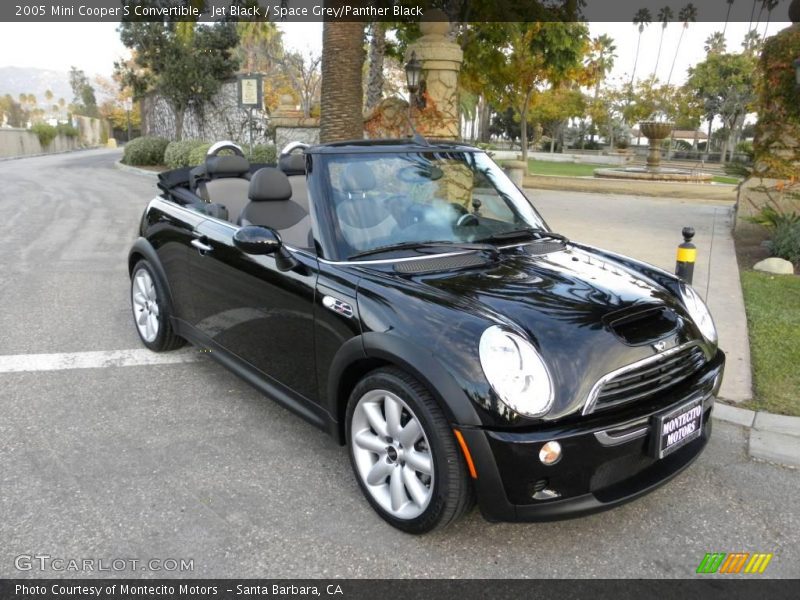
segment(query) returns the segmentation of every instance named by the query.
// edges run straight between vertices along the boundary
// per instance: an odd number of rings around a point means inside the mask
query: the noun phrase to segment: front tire
[[[464,458],[459,449],[452,430],[441,409],[426,388],[413,378],[398,369],[388,368],[373,371],[357,384],[349,400],[346,418],[346,433],[352,467],[363,493],[376,512],[392,526],[409,533],[420,534],[444,527],[461,517],[473,504],[473,493]]]
[[[171,350],[178,348],[184,344],[184,340],[175,334],[170,321],[170,313],[166,300],[167,296],[164,287],[149,262],[143,259],[135,265],[131,275],[131,304],[134,322],[138,334],[143,344],[152,351],[159,352]]]

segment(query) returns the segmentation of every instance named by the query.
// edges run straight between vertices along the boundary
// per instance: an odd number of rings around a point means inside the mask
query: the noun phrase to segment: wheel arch
[[[427,388],[444,412],[449,422],[461,425],[480,426],[478,415],[461,386],[427,350],[406,339],[396,336],[373,332],[369,332],[350,340],[342,347],[334,360],[328,390],[328,397],[331,403],[331,414],[336,418],[335,436],[340,444],[345,444],[345,413],[350,394],[360,380],[370,372],[383,367],[395,367],[409,374]]]
[[[166,291],[166,300],[171,314],[174,314],[174,306],[170,284],[157,253],[155,249],[146,238],[140,237],[134,243],[128,255],[128,271],[129,277],[132,276],[134,267],[140,260],[144,259],[150,264],[163,287]]]

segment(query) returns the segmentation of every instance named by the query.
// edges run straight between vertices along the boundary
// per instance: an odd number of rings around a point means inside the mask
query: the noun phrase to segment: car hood
[[[528,337],[543,356],[554,379],[556,402],[547,418],[557,418],[581,408],[595,382],[609,372],[672,347],[701,338],[679,299],[670,291],[652,279],[604,255],[573,246],[549,253],[535,254],[535,243],[504,254],[500,259],[467,269],[410,274],[392,274],[391,278],[404,280],[409,292],[424,295],[427,299],[473,315],[478,314]],[[443,345],[437,352],[445,353],[449,350]]]

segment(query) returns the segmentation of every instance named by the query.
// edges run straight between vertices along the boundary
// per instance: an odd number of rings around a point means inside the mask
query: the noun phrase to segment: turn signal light
[[[549,441],[543,445],[539,453],[539,459],[544,465],[549,466],[556,464],[561,459],[562,451],[560,443],[556,441]]]

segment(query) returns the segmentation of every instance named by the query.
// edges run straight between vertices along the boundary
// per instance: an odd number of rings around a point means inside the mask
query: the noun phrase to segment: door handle
[[[202,253],[211,252],[214,248],[199,239],[193,239],[190,244],[197,249]]]

